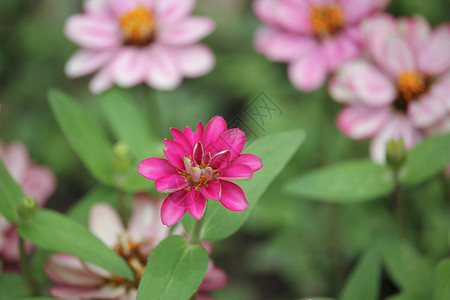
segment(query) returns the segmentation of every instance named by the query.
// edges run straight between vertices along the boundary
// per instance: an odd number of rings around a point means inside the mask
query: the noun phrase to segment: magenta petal
[[[262,168],[263,166],[261,159],[257,156],[252,154],[241,154],[235,158],[231,163],[231,165],[237,165],[239,164],[246,165],[251,168],[252,171],[255,172]]]
[[[220,201],[225,207],[233,211],[241,211],[247,209],[249,204],[244,192],[239,186],[233,183],[225,181],[220,181],[222,188],[222,193]]]
[[[186,153],[184,149],[178,142],[170,140],[165,140],[164,143],[166,147],[164,151],[164,153],[171,165],[181,170],[185,169],[184,168],[184,158],[187,153]]]
[[[197,165],[201,165],[203,156],[204,155],[204,151],[203,146],[201,142],[197,142],[194,148],[193,154],[194,160]]]
[[[164,225],[171,226],[177,222],[183,217],[187,210],[186,202],[186,198],[188,191],[182,189],[182,190],[171,193],[164,201],[161,208],[161,218]]]
[[[205,148],[208,148],[209,145],[214,143],[219,137],[220,135],[226,131],[227,127],[226,121],[221,117],[217,116],[210,120],[206,127],[203,135],[202,142]]]
[[[199,220],[203,217],[204,212],[206,208],[206,199],[202,194],[201,192],[196,190],[195,188],[191,188],[188,193],[186,199],[186,203],[188,207],[188,210],[193,217]]]
[[[171,175],[178,174],[176,169],[166,160],[161,158],[150,158],[144,160],[139,163],[138,168],[138,172],[144,177],[150,180],[154,181],[161,177]]]
[[[219,200],[221,196],[221,192],[222,188],[219,182],[215,181],[210,181],[206,184],[201,186],[201,192],[204,197],[215,200]]]
[[[155,185],[157,191],[159,192],[163,192],[168,193],[182,189],[188,186],[188,182],[185,177],[179,174],[174,174],[176,175],[170,175],[162,177],[156,180]]]
[[[230,165],[228,168],[220,172],[220,177],[216,177],[219,179],[230,181],[242,181],[251,179],[253,176],[253,172],[250,167],[249,167],[245,165]]]
[[[231,155],[230,151],[226,150],[216,154],[212,159],[210,164],[208,165],[214,170],[221,170],[226,168],[230,163],[231,159]]]
[[[237,128],[236,128],[225,131],[220,136],[216,141],[208,150],[214,154],[228,149],[231,153],[231,160],[238,156],[244,147],[245,143],[245,133]]]
[[[185,153],[191,153],[192,151],[192,146],[190,141],[183,132],[175,128],[171,128],[170,130],[173,136],[175,141],[181,145],[183,147],[185,151]]]

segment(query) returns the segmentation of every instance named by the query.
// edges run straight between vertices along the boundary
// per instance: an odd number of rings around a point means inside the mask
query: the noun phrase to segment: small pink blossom
[[[83,48],[76,53],[68,62],[66,66],[66,74],[70,77],[81,77],[97,71],[90,84],[90,90],[94,93],[100,93],[108,89],[115,83],[120,86],[126,88],[143,83],[160,90],[171,90],[177,87],[182,81],[182,77],[198,77],[210,72],[215,63],[215,57],[209,48],[198,42],[214,30],[215,24],[211,19],[204,17],[194,17],[190,15],[195,6],[196,0],[84,0],[85,13],[70,17],[67,21],[65,28],[66,36],[73,42]]]
[[[257,156],[250,154],[240,154],[245,144],[245,133],[237,128],[228,130],[224,118],[216,116],[207,125],[205,129],[200,121],[195,134],[189,127],[185,127],[184,132],[174,128],[170,129],[175,140],[164,140],[166,148],[164,152],[167,159],[157,158],[150,158],[142,161],[137,168],[140,174],[150,180],[155,181],[155,185],[158,192],[170,193],[162,205],[161,214],[162,221],[166,226],[171,226],[180,220],[188,210],[195,219],[202,219],[206,206],[207,198],[219,201],[227,208],[234,211],[242,211],[248,207],[248,202],[244,192],[240,187],[232,182],[252,179],[254,171],[259,170],[262,166],[261,160]]]
[[[428,131],[449,131],[448,121],[450,114],[450,25],[444,25],[432,30],[425,19],[418,17],[396,20],[389,16],[381,16],[363,24],[364,35],[370,60],[355,60],[344,65],[330,83],[330,92],[335,100],[347,105],[340,113],[337,120],[337,125],[342,132],[353,139],[363,139],[372,138],[371,149],[371,158],[377,162],[383,162],[385,157],[385,145],[389,140],[403,138],[406,148],[411,148],[421,140]]]
[[[19,184],[25,194],[34,198],[40,207],[43,207],[48,198],[52,195],[56,188],[56,180],[54,175],[48,168],[38,165],[31,161],[28,151],[22,143],[16,142],[6,145],[0,142],[0,157],[14,180]],[[7,221],[4,217],[0,216],[0,258],[5,261],[12,263],[16,263],[19,257],[18,242],[18,235],[14,226]],[[27,247],[31,250],[31,244]]]
[[[293,85],[300,90],[309,91],[314,90],[323,85],[329,72],[350,59],[357,57],[360,53],[362,45],[359,24],[363,19],[373,15],[385,8],[389,0],[255,0],[254,5],[254,10],[257,17],[266,24],[257,32],[255,40],[255,48],[269,59],[275,61],[288,63],[288,76]]]

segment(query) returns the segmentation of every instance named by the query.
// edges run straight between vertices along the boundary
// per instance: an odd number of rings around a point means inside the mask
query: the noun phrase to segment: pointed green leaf
[[[208,205],[203,220],[203,225],[200,236],[202,240],[212,240],[223,239],[237,231],[244,223],[259,199],[264,193],[271,183],[285,167],[304,139],[304,131],[295,130],[297,131],[285,132],[267,136],[258,139],[254,141],[246,148],[244,152],[254,154],[260,157],[263,164],[263,168],[256,172],[251,180],[239,184],[244,191],[249,201],[249,206],[247,210],[240,212],[231,211],[222,206],[219,201],[208,201]],[[195,221],[190,215],[186,215],[183,222],[187,231],[190,232]]]
[[[159,147],[159,142],[151,132],[149,123],[142,114],[142,113],[134,104],[132,99],[128,97],[122,92],[116,89],[114,89],[101,96],[101,102],[102,108],[113,131],[118,139],[123,141],[130,147],[131,151],[137,159],[142,160],[151,156],[150,154],[155,151],[157,144]]]
[[[424,300],[424,298],[422,295],[418,295],[409,293],[402,293],[398,294],[391,296],[385,300]]]
[[[378,297],[381,274],[381,270],[380,257],[376,248],[368,250],[361,259],[347,282],[339,299],[344,300],[358,300],[362,299],[367,300],[375,300],[379,299]]]
[[[61,92],[53,90],[49,94],[49,99],[50,105],[58,123],[73,149],[77,154],[92,174],[96,178],[103,183],[109,185],[113,185],[112,167],[113,157],[112,146],[98,122],[77,103],[67,95]]]
[[[17,222],[18,218],[17,210],[20,203],[24,197],[24,195],[21,189],[13,179],[7,170],[2,160],[0,160],[0,213],[7,219],[11,222]]]
[[[25,239],[43,249],[70,254],[84,260],[99,266],[112,273],[133,280],[133,275],[125,261],[90,232],[86,227],[75,221],[61,214],[48,210],[42,210],[37,212],[35,216],[27,222],[18,226],[18,233]]]
[[[450,259],[446,259],[440,263],[437,268],[435,274],[434,291],[434,295],[433,300],[435,300],[450,299]]]
[[[420,183],[442,171],[447,164],[450,163],[450,134],[446,134],[429,138],[424,141],[412,149],[408,154],[407,159],[401,171],[400,176],[401,182],[407,185],[412,185]]]
[[[431,294],[432,278],[432,271],[430,267],[422,257],[409,245],[399,240],[389,239],[381,242],[380,247],[383,259],[390,277],[402,291],[415,295],[421,295],[426,298],[427,296]]]
[[[195,245],[189,244],[185,237],[181,236],[170,236],[160,243],[150,254],[148,264],[140,283],[138,290],[137,300],[154,300],[188,299],[197,290],[203,279],[207,270],[209,259],[207,251],[199,244]]]
[[[391,171],[387,167],[374,164],[370,160],[364,159],[362,160],[354,160],[342,162],[315,170],[294,179],[288,182],[285,187],[287,192],[297,196],[337,203],[347,203],[360,202],[372,200],[390,193],[394,187]]]

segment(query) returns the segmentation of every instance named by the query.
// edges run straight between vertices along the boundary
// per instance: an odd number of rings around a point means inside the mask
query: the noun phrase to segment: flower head
[[[0,158],[11,175],[14,180],[20,185],[25,195],[33,197],[41,208],[56,189],[56,180],[52,171],[45,167],[36,164],[30,159],[28,151],[22,143],[16,142],[7,145],[0,143]],[[18,261],[19,256],[18,241],[18,237],[17,232],[14,226],[0,215],[0,256],[1,260],[14,263]],[[26,246],[31,250],[31,245]]]
[[[349,60],[358,56],[362,47],[359,25],[362,20],[382,10],[390,0],[255,0],[254,10],[257,16],[265,25],[256,33],[255,46],[257,50],[271,60],[289,63],[288,76],[293,85],[300,90],[309,91],[317,89],[324,84],[328,73]]]
[[[334,99],[347,105],[339,114],[337,122],[339,129],[350,137],[356,139],[374,138],[371,145],[371,156],[375,162],[384,162],[386,143],[393,139],[403,139],[406,149],[411,148],[423,138],[425,134],[434,131],[448,131],[447,123],[450,116],[450,49],[450,25],[444,25],[432,30],[425,19],[418,17],[396,20],[389,16],[380,16],[363,24],[364,37],[368,48],[369,61],[355,60],[344,65],[330,82],[330,92]]]
[[[134,280],[131,281],[122,277],[113,275],[103,269],[89,263],[81,261],[75,257],[65,254],[55,254],[50,257],[45,268],[47,275],[57,284],[49,290],[53,297],[76,299],[100,299],[135,300],[137,288],[146,266],[148,256],[154,247],[169,234],[168,228],[157,221],[157,217],[160,204],[153,201],[145,194],[138,194],[134,196],[133,211],[127,228],[124,227],[118,213],[110,205],[101,203],[93,206],[90,211],[89,218],[89,227],[92,232],[109,247],[115,250],[127,262],[134,274]]]
[[[155,182],[156,189],[160,192],[169,193],[162,206],[161,217],[164,224],[171,226],[180,220],[188,210],[195,219],[202,219],[206,206],[206,199],[218,200],[227,208],[234,211],[245,210],[248,206],[248,201],[241,187],[231,182],[251,179],[255,171],[259,170],[262,166],[261,160],[257,156],[250,154],[240,154],[245,144],[245,133],[236,128],[228,130],[224,118],[216,116],[204,127],[200,121],[196,133],[186,126],[183,132],[174,128],[170,129],[175,140],[164,140],[166,148],[164,152],[166,159],[156,158],[150,158],[143,161],[139,164],[138,170],[141,175]]]
[[[93,93],[100,93],[109,88],[115,83],[122,87],[130,87],[142,83],[146,83],[150,86],[161,90],[172,90],[181,83],[183,77],[196,77],[204,75],[212,69],[215,59],[210,49],[198,42],[213,31],[215,25],[211,19],[204,17],[191,17],[190,15],[195,5],[196,0],[84,0],[85,13],[72,16],[66,23],[65,32],[68,38],[84,49],[77,52],[68,62],[66,66],[66,72],[69,77],[80,77],[98,71],[97,75],[91,81],[90,88]]]

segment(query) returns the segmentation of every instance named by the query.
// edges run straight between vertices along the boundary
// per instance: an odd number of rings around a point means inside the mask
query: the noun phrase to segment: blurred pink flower
[[[75,15],[68,19],[65,28],[65,32],[68,38],[84,49],[78,51],[68,62],[66,66],[66,74],[70,77],[80,77],[98,71],[90,83],[90,90],[94,93],[100,93],[110,88],[114,83],[125,88],[134,86],[141,83],[145,83],[154,88],[161,90],[171,90],[177,87],[181,82],[183,77],[198,77],[210,72],[215,63],[215,57],[209,48],[198,42],[211,33],[215,26],[213,20],[205,17],[191,17],[190,15],[195,6],[196,0],[85,0],[84,5],[85,13]]]
[[[154,202],[145,193],[135,195],[133,206],[133,211],[127,228],[124,227],[118,214],[109,204],[95,204],[91,209],[89,217],[89,229],[109,247],[113,249],[126,260],[133,271],[135,280],[130,281],[118,276],[113,275],[96,266],[66,254],[56,254],[51,256],[47,262],[45,269],[46,273],[56,285],[50,289],[52,297],[89,300],[94,299],[127,300],[136,300],[137,288],[146,266],[148,257],[153,248],[170,234],[170,230],[160,222],[158,216],[161,203]],[[198,292],[206,292],[220,288],[226,284],[226,276],[223,271],[215,267],[211,259],[208,270]],[[211,255],[212,244],[205,242],[201,243]],[[174,234],[187,235],[181,227],[176,228]]]
[[[56,180],[53,174],[48,168],[37,165],[31,161],[28,151],[22,143],[14,142],[8,145],[3,145],[0,140],[0,157],[14,180],[19,184],[25,194],[34,198],[40,207],[43,207],[48,198],[52,195],[56,188]],[[12,263],[17,262],[19,257],[18,242],[18,236],[15,227],[7,221],[4,217],[0,216],[0,258],[5,261]]]
[[[53,297],[76,299],[97,299],[134,300],[136,296],[136,292],[139,281],[143,274],[147,262],[147,258],[153,248],[162,240],[168,236],[169,230],[158,221],[158,214],[160,205],[153,201],[145,194],[137,194],[134,199],[132,215],[127,228],[124,227],[118,213],[110,205],[101,203],[94,205],[91,209],[89,217],[89,227],[92,232],[109,247],[113,249],[126,260],[133,271],[136,280],[132,281],[110,274],[106,271],[94,265],[81,261],[75,257],[65,254],[55,254],[50,257],[45,268],[47,275],[57,284],[49,290]]]
[[[161,214],[162,221],[166,226],[171,226],[180,220],[188,210],[195,219],[202,219],[206,206],[207,198],[220,201],[227,208],[234,211],[244,211],[248,206],[248,202],[244,192],[239,186],[230,181],[251,180],[255,171],[259,170],[262,166],[261,160],[257,156],[250,154],[240,154],[245,144],[245,133],[237,128],[228,130],[224,118],[216,116],[207,125],[205,130],[202,123],[198,123],[197,132],[193,133],[190,127],[185,127],[184,132],[174,128],[170,129],[175,140],[164,140],[166,148],[164,152],[167,159],[157,158],[150,158],[141,162],[138,167],[139,173],[148,179],[155,181],[155,185],[158,192],[170,193],[162,205]]]
[[[300,90],[307,91],[315,90],[324,84],[328,73],[345,62],[359,55],[361,50],[361,36],[359,24],[364,19],[384,9],[389,0],[255,0],[254,5],[254,10],[257,16],[266,25],[257,31],[255,39],[255,48],[269,59],[275,61],[288,63],[288,76],[293,85]]]
[[[425,19],[418,17],[396,20],[389,16],[381,16],[363,24],[363,30],[370,61],[356,60],[344,65],[330,83],[330,92],[334,99],[347,105],[339,114],[337,124],[342,132],[353,139],[373,138],[371,145],[371,158],[377,162],[383,162],[385,157],[385,144],[391,139],[403,138],[406,148],[411,148],[422,139],[427,131],[449,131],[448,121],[450,114],[450,25],[444,25],[432,30]]]

